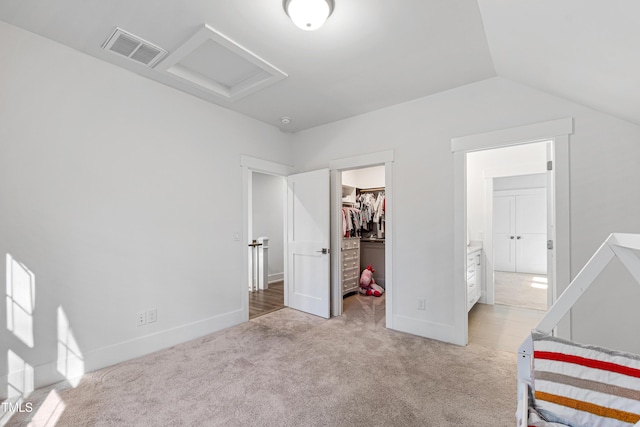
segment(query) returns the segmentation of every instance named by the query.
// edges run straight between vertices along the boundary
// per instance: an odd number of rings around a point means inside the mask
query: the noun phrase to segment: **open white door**
[[[330,177],[328,168],[288,176],[287,224],[288,252],[287,266],[288,296],[288,307],[326,318],[330,318],[330,257],[329,253],[330,235]]]

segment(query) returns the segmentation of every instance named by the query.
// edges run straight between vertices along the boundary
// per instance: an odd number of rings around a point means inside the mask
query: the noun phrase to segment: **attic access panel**
[[[278,69],[250,51],[209,26],[205,25],[197,33],[171,54],[156,68],[197,88],[230,101],[234,101],[273,84],[285,78],[287,74]]]

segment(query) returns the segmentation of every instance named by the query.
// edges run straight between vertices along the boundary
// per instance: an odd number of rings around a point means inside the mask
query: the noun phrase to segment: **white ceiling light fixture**
[[[304,30],[308,31],[312,31],[321,27],[334,10],[334,0],[284,0],[283,4],[285,11],[295,25]]]

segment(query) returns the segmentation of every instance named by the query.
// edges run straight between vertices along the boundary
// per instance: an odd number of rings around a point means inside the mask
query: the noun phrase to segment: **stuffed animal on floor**
[[[372,265],[368,265],[366,269],[364,269],[361,275],[360,282],[360,293],[368,296],[372,295],[376,297],[380,297],[384,293],[384,289],[375,283],[373,276],[374,269],[373,269]]]

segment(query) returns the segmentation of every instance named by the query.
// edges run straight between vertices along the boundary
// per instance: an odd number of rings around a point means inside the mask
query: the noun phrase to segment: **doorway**
[[[284,308],[284,195],[284,177],[252,171],[250,175],[250,187],[251,191],[248,226],[251,244],[249,246],[251,253],[249,259],[251,264],[249,268],[249,320],[269,313]]]
[[[386,243],[386,207],[385,166],[377,166],[341,171],[341,189],[342,233],[340,246],[341,262],[338,267],[342,269],[340,276],[344,310],[348,311],[350,306],[366,307],[377,318],[381,319],[385,317],[386,294],[385,251]],[[364,283],[360,277],[365,277]]]
[[[384,316],[386,328],[393,329],[394,318],[393,313],[393,273],[392,269],[393,259],[393,170],[394,152],[391,150],[334,160],[330,162],[332,195],[331,196],[331,251],[332,257],[331,316],[341,316],[343,312],[343,288],[342,239],[343,235],[342,220],[342,195],[343,173],[347,174],[345,183],[349,183],[348,171],[361,170],[377,167],[380,174],[378,180],[381,180],[382,171],[384,171],[383,183],[386,203],[384,233]]]
[[[247,246],[259,237],[253,233],[253,210],[254,199],[253,195],[254,173],[278,178],[282,180],[281,188],[282,204],[279,211],[283,212],[281,217],[283,230],[282,234],[283,278],[283,305],[288,307],[288,300],[286,290],[286,260],[287,242],[285,237],[286,223],[284,212],[286,212],[286,187],[285,178],[292,173],[293,167],[248,156],[243,155],[239,157],[242,174],[242,233],[235,233],[234,240],[241,243],[241,251],[242,255],[240,281],[241,285],[238,289],[244,321],[248,321],[250,316],[250,289],[254,280],[252,268],[253,247]],[[275,256],[277,254],[269,248]]]
[[[549,288],[547,274],[548,269],[546,251],[547,234],[546,217],[547,210],[554,207],[547,207],[546,186],[546,178],[544,174],[535,174],[494,179],[493,206],[493,244],[494,250],[493,299],[496,304],[545,311],[547,310]]]
[[[507,351],[515,352],[526,334],[539,322],[547,308],[548,293],[547,264],[547,211],[553,211],[553,206],[548,206],[546,167],[548,146],[552,143],[544,141],[467,153],[467,227],[470,246],[476,255],[476,269],[481,273],[474,280],[481,293],[476,304],[468,307],[469,342]]]
[[[548,212],[553,212],[553,201],[547,197],[547,154],[550,150],[552,141],[543,141],[467,153],[466,165],[467,193],[467,205],[466,212],[469,247],[480,248],[482,277],[477,278],[481,292],[478,302],[491,305],[499,304],[546,310],[549,299],[547,272],[548,268],[547,249],[548,232],[547,223]]]
[[[469,153],[504,147],[510,147],[540,141],[549,141],[547,153],[547,196],[552,203],[553,208],[547,211],[547,224],[549,240],[547,253],[549,270],[547,274],[552,304],[557,296],[568,285],[570,277],[569,258],[569,136],[573,131],[573,118],[566,118],[455,138],[451,138],[451,146],[454,157],[454,287],[454,342],[464,346],[469,340],[469,313],[467,305],[467,260],[468,244],[472,239],[468,232],[467,209],[467,157]],[[570,329],[570,318],[565,318],[558,325],[557,330],[558,336],[568,336]],[[491,235],[485,226],[483,239],[488,245],[482,248],[485,255],[493,255],[493,242],[486,237]],[[493,281],[485,277],[494,269],[486,259],[484,277],[488,287]]]
[[[325,212],[330,212],[330,231],[326,232],[327,249],[316,250],[315,245],[312,252],[323,252],[318,257],[331,256],[330,280],[323,281],[314,288],[315,293],[322,292],[323,300],[325,290],[331,316],[340,316],[343,311],[339,274],[343,273],[339,267],[342,217],[341,212],[341,171],[383,165],[385,173],[386,199],[385,260],[385,309],[386,328],[393,328],[393,303],[392,272],[393,246],[392,233],[393,217],[392,178],[394,152],[391,150],[329,161],[329,165],[326,197],[318,197],[319,191],[324,184],[314,179],[314,190],[306,192],[310,195],[315,195],[314,200],[327,204]],[[306,179],[312,175],[318,175],[313,172],[293,174],[293,167],[243,155],[239,161],[242,171],[243,229],[242,234],[236,232],[233,240],[251,242],[249,230],[249,214],[251,202],[251,173],[258,172],[287,178],[288,183],[283,184],[283,190],[287,195],[284,200],[285,220],[284,228],[286,235],[284,239],[284,306],[296,308],[292,303],[290,294],[295,294],[295,285],[296,277],[291,276],[290,254],[294,250],[289,239],[291,228],[295,226],[295,222],[288,221],[296,200],[294,189],[302,186],[291,184],[298,177]],[[242,311],[245,321],[249,321],[249,301],[246,283],[250,273],[249,268],[250,250],[242,250],[241,290]],[[305,278],[318,276],[308,272],[302,264],[299,269],[294,269],[297,275]],[[325,208],[320,206],[315,211],[322,212]],[[303,307],[299,309],[314,314]]]

